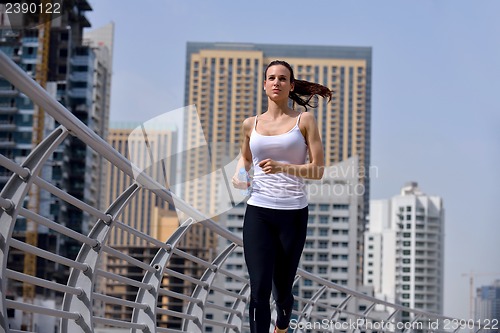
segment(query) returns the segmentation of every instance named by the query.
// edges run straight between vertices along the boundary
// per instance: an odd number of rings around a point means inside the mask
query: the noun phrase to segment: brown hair
[[[295,79],[293,70],[289,63],[285,61],[281,60],[274,60],[268,64],[265,70],[264,75],[266,78],[267,71],[271,66],[280,65],[285,66],[290,72],[290,83],[294,83],[294,90],[289,92],[289,98],[293,100],[295,104],[296,103],[302,106],[307,110],[308,106],[313,108],[317,108],[317,100],[312,101],[313,97],[317,95],[326,98],[330,101],[332,97],[332,93],[330,89],[320,84],[315,83],[303,80],[299,80]]]

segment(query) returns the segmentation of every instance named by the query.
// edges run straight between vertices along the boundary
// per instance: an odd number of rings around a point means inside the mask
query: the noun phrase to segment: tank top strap
[[[257,120],[258,115],[256,115],[254,121],[254,125],[253,129],[255,132],[256,128]]]
[[[300,112],[297,118],[296,126],[300,125],[299,124],[300,118],[303,112]]]

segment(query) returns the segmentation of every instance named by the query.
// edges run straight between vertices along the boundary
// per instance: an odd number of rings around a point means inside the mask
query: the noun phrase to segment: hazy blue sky
[[[401,186],[408,181],[417,181],[424,193],[443,197],[446,211],[445,254],[445,315],[469,318],[468,278],[461,275],[467,272],[500,272],[500,220],[497,203],[500,198],[500,177],[497,169],[500,165],[500,63],[500,0],[464,1],[451,0],[395,1],[229,1],[197,1],[193,0],[145,1],[89,0],[94,10],[88,16],[94,27],[99,27],[112,21],[116,23],[111,111],[111,120],[144,121],[183,105],[186,41],[323,45],[368,46],[373,48],[371,165],[378,167],[378,177],[372,178],[371,199],[388,198],[399,193]],[[476,285],[490,284],[496,276],[476,277]]]

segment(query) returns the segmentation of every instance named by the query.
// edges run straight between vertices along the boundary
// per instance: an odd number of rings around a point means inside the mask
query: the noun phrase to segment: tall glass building
[[[111,79],[113,29],[112,25],[103,29],[100,36],[89,36],[84,43],[84,29],[92,27],[85,14],[92,9],[86,0],[65,0],[65,10],[57,17],[52,17],[50,31],[46,90],[84,123],[102,137],[106,137],[109,117],[109,98]],[[56,150],[42,172],[42,178],[74,196],[98,208],[102,208],[102,199],[100,189],[104,182],[102,158],[77,139],[70,137]],[[21,165],[33,148],[32,138],[35,107],[34,103],[9,82],[0,77],[0,153]],[[0,22],[0,51],[5,53],[25,71],[35,79],[38,62],[37,55],[41,44],[37,29],[29,28],[39,19],[35,15],[20,15],[4,18]],[[39,192],[40,198],[37,213],[83,234],[91,229],[92,220],[80,210],[68,204],[60,202],[57,198],[43,190]],[[56,239],[46,228],[38,227],[38,246],[66,257],[75,258],[82,244],[68,239]],[[36,276],[52,277],[57,280],[66,280],[68,272],[46,265],[43,259],[38,258]],[[15,269],[23,270],[23,255],[14,251],[9,255],[9,265]],[[19,216],[14,232],[13,237],[25,238],[26,220]],[[44,137],[59,125],[46,113],[43,129]],[[11,174],[6,170],[0,167],[0,189],[4,186]],[[10,289],[19,295],[21,285],[15,285]],[[105,40],[99,40],[102,36],[106,36]]]

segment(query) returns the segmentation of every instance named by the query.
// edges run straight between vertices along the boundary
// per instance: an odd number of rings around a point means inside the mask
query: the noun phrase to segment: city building
[[[85,32],[79,45],[75,46],[69,59],[69,74],[67,80],[57,82],[58,89],[67,108],[85,124],[102,138],[106,138],[108,134],[109,122],[112,66],[112,57],[114,25],[111,23],[94,31]],[[68,193],[100,209],[104,209],[104,201],[102,189],[106,184],[105,162],[102,156],[77,139],[71,136],[65,141],[63,154],[62,189]],[[68,204],[63,204],[59,216],[59,222],[72,229],[87,234],[95,221],[93,217]],[[78,242],[63,239],[62,247],[65,252],[65,256],[73,258],[78,254],[81,246]]]
[[[113,45],[113,27],[99,29],[105,37],[106,44],[91,32],[88,41],[92,46],[83,42],[85,28],[92,27],[85,14],[92,9],[86,0],[69,0],[64,2],[66,10],[50,17],[48,33],[40,34],[43,18],[33,13],[10,15],[1,10],[0,19],[0,49],[32,77],[45,87],[47,91],[92,130],[102,137],[107,135],[112,62],[111,52]],[[13,85],[0,77],[0,153],[21,165],[33,148],[59,125]],[[57,149],[42,170],[42,178],[79,199],[98,208],[103,208],[101,189],[104,183],[103,164],[102,157],[70,135]],[[31,199],[26,204],[40,215],[81,233],[88,233],[94,222],[92,218],[77,208],[48,193],[33,186],[30,193]],[[76,258],[82,243],[63,237],[57,237],[45,227],[33,228],[35,236],[29,236],[30,221],[18,216],[12,236],[67,258]],[[40,257],[33,261],[28,260],[19,251],[10,251],[8,265],[12,269],[61,282],[67,280],[69,269],[56,267]],[[41,288],[27,287],[36,291],[32,294],[23,289],[23,283],[12,281],[9,287],[13,298],[22,298],[26,302],[41,304],[53,302],[60,304],[62,300],[54,295],[41,295]],[[13,321],[11,327],[15,329],[45,329],[51,325],[36,316]],[[0,189],[4,186],[10,176],[9,172],[0,167]]]
[[[440,197],[427,195],[420,191],[417,183],[411,182],[402,187],[400,195],[384,200],[371,200],[368,228],[365,234],[364,285],[373,287],[374,296],[380,299],[413,308],[440,314],[443,312],[444,250],[444,210],[443,201]],[[407,313],[403,312],[400,319],[404,321],[411,320]],[[383,306],[376,309],[383,311]]]
[[[482,327],[489,323],[488,327],[489,326],[492,330],[495,326],[499,328],[500,312],[500,280],[495,280],[492,284],[480,287],[476,289],[475,308],[475,315],[474,319],[482,324]],[[493,321],[496,319],[496,322]]]
[[[68,0],[65,5],[74,9],[53,17],[50,21],[50,31],[41,41],[38,29],[33,29],[39,22],[39,16],[32,14],[6,15],[2,17],[0,29],[0,50],[6,54],[24,70],[35,79],[40,72],[46,71],[46,90],[100,136],[105,136],[109,114],[109,97],[106,102],[104,96],[109,96],[110,90],[112,58],[104,55],[105,49],[112,46],[113,36],[108,32],[107,44],[90,47],[83,44],[83,30],[91,26],[85,14],[92,9],[87,1]],[[93,205],[99,200],[98,191],[101,187],[103,179],[99,176],[102,164],[99,157],[76,139],[70,136],[57,149],[42,171],[42,177],[72,195]],[[33,133],[38,133],[38,107],[15,87],[4,79],[0,78],[0,153],[16,162],[20,165],[32,150],[35,138]],[[59,200],[44,190],[38,192],[39,198],[35,211],[41,215],[77,231],[85,233],[90,230],[91,219],[80,210]],[[66,257],[75,258],[82,245],[66,238],[56,239],[46,228],[38,227],[38,246],[42,248]],[[60,270],[48,265],[44,259],[37,258],[36,276],[51,277],[58,281],[65,281],[69,272]],[[58,126],[52,118],[46,115],[40,129],[43,138]],[[13,236],[22,239],[26,236],[27,221],[19,216]],[[20,254],[12,252],[8,261],[21,270],[24,260]],[[0,187],[4,186],[11,173],[0,167]],[[13,289],[20,295],[20,285],[14,285]],[[41,56],[42,45],[47,45],[42,48],[47,55]]]

